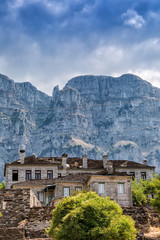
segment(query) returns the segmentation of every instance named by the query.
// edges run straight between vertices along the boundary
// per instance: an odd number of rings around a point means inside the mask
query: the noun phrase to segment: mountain
[[[123,159],[141,162],[144,158],[148,160],[150,164],[157,166],[157,172],[160,166],[160,89],[152,86],[149,82],[145,81],[135,75],[125,74],[120,77],[94,76],[81,76],[71,79],[61,91],[57,85],[54,89],[51,97],[39,91],[31,84],[27,82],[21,83],[16,83],[4,75],[0,75],[0,157],[1,181],[3,174],[3,164],[9,160],[12,161],[18,158],[18,152],[21,147],[26,148],[26,156],[34,153],[38,156],[59,156],[65,152],[70,156],[81,156],[85,154],[92,158],[101,159],[103,154],[107,154],[109,159]]]

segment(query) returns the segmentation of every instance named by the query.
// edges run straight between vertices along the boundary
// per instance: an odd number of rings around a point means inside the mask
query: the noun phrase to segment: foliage
[[[4,216],[3,215],[0,211],[0,217]]]
[[[147,197],[145,193],[145,189],[142,183],[142,181],[138,182],[136,180],[132,180],[132,196],[133,204],[139,205],[146,204],[147,202]]]
[[[111,240],[131,240],[135,239],[136,234],[136,230],[134,226],[134,222],[131,217],[122,215],[122,209],[115,201],[111,201],[110,198],[103,198],[99,196],[94,192],[88,192],[84,193],[77,193],[76,195],[65,198],[57,204],[56,208],[52,212],[53,216],[50,227],[48,231],[48,235],[56,240],[97,240],[95,239],[104,240],[106,239]]]
[[[7,184],[3,181],[0,185],[0,189],[5,189],[6,185]]]
[[[151,180],[141,180],[140,182],[136,182],[136,180],[132,181],[132,193],[133,203],[136,204],[141,205],[147,203],[147,201],[158,211],[160,212],[160,175],[154,174],[153,179]],[[148,197],[150,194],[152,197],[150,200]]]
[[[155,197],[152,199],[150,199],[150,202],[153,207],[160,213],[160,173],[159,175],[155,175],[152,181],[154,185],[154,187]]]

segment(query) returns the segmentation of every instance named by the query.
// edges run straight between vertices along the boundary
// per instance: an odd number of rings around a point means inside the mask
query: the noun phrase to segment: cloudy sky
[[[18,82],[29,81],[39,89],[51,95],[54,86],[58,85],[62,88],[69,79],[75,76],[85,74],[104,75],[119,76],[124,73],[133,73],[149,81],[154,85],[160,87],[160,0],[55,0],[0,0],[0,73],[4,74]]]

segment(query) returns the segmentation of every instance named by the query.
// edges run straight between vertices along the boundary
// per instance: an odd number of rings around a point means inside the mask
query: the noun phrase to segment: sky
[[[160,0],[57,0],[0,0],[0,73],[5,75],[17,82],[29,81],[40,90],[51,95],[53,88],[57,85],[64,87],[68,80],[79,75],[96,75],[119,76],[125,73],[133,73],[150,82],[155,86],[160,87]]]

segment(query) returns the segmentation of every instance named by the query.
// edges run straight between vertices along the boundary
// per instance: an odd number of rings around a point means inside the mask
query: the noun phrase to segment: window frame
[[[26,170],[26,176],[25,174],[26,181],[33,179],[32,178],[32,171],[30,170]],[[30,178],[27,179],[27,175],[30,175]],[[29,172],[30,172],[30,173],[29,174]]]
[[[80,186],[76,186],[75,189],[75,191],[80,192],[82,191],[82,187]],[[79,189],[81,190],[78,190]]]
[[[66,186],[67,187],[63,187],[63,197],[69,197],[70,195],[70,187]],[[64,189],[69,189],[69,195],[68,196],[64,196]]]
[[[18,181],[18,170],[12,170],[12,181]],[[17,180],[14,179],[15,176],[13,178],[13,174],[14,175],[16,174],[17,178],[16,177]],[[15,171],[16,173],[14,173]]]
[[[133,181],[135,178],[135,172],[130,172],[130,177],[131,175]]]
[[[147,175],[146,172],[141,172],[141,178],[142,180],[146,180],[147,179]],[[144,176],[143,176],[144,173]],[[144,176],[146,176],[144,177]]]
[[[43,192],[37,192],[37,197],[40,202],[44,202],[44,195]],[[41,198],[42,197],[42,199]],[[43,200],[41,201],[41,200]]]
[[[47,170],[47,179],[52,179],[53,179],[53,170]],[[52,177],[50,178],[49,175],[50,174],[52,174]],[[49,172],[50,172],[51,173],[49,173]]]
[[[125,194],[125,183],[121,182],[119,184],[118,182],[118,194]],[[119,190],[121,189],[119,187],[120,185],[123,186],[123,192],[120,192]]]
[[[35,176],[35,180],[41,180],[41,170],[35,170]],[[39,177],[37,178],[36,176],[40,176],[40,179]],[[38,173],[37,174],[37,172],[38,172]]]
[[[105,186],[105,182],[98,182],[98,194],[104,194],[105,192]],[[103,186],[103,190],[104,190],[103,192],[100,192],[100,187],[99,189],[100,185]]]

